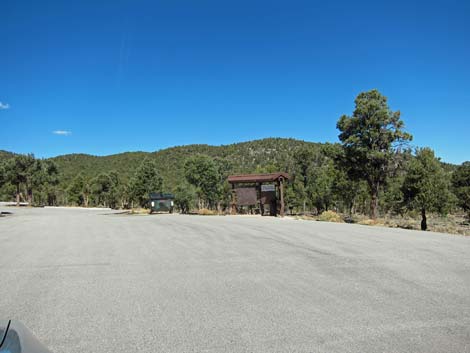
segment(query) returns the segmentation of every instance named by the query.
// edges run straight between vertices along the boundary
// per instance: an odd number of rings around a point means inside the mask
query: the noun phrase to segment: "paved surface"
[[[16,214],[0,218],[0,318],[16,318],[23,322],[55,353],[112,352],[301,352],[470,352],[470,238],[448,235],[382,228],[256,217],[207,217],[168,215],[140,216],[111,215],[106,211],[47,209],[8,209]]]

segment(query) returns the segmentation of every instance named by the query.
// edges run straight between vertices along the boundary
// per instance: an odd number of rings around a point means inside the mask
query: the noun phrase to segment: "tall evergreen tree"
[[[308,200],[308,192],[309,188],[312,184],[313,180],[312,175],[312,168],[318,152],[312,148],[307,146],[304,146],[296,151],[294,154],[295,167],[293,184],[292,188],[293,194],[289,196],[294,199],[297,199],[297,202],[290,200],[294,204],[301,204],[302,212],[305,213],[306,211]]]
[[[94,199],[94,203],[98,206],[102,206],[106,207],[110,204],[108,203],[110,194],[113,186],[110,176],[106,173],[101,173],[91,181],[91,189]]]
[[[28,169],[26,177],[25,185],[27,201],[29,205],[33,205],[34,201],[33,200],[33,194],[36,189],[40,188],[45,181],[46,177],[45,172],[43,169],[43,161],[39,159],[35,159],[34,161]]]
[[[121,192],[120,181],[118,173],[114,171],[107,173],[101,173],[97,176],[91,181],[91,190],[94,200],[94,204],[107,207],[116,208],[120,203],[122,206],[122,197]]]
[[[439,161],[435,156],[433,151],[429,148],[417,149],[416,157],[410,163],[403,183],[402,190],[404,197],[404,203],[410,209],[420,210],[422,219],[421,226],[421,230],[427,230],[427,212],[437,211],[443,213],[447,210],[450,200],[449,183],[449,179],[445,173]]]
[[[22,194],[21,190],[30,181],[32,174],[31,172],[34,168],[36,164],[36,161],[33,154],[26,155],[17,155],[7,161],[6,168],[6,178],[9,182],[15,186],[16,190],[16,203],[18,207],[19,205]]]
[[[161,176],[158,171],[156,163],[150,158],[146,158],[142,163],[135,173],[129,184],[129,190],[132,200],[137,202],[141,207],[145,207],[148,202],[150,192],[161,192],[162,190],[163,180]]]
[[[194,204],[196,197],[195,191],[191,185],[187,184],[182,184],[177,187],[175,191],[175,202],[176,206],[180,209],[181,213],[185,214],[189,213]]]
[[[34,203],[42,205],[46,204],[49,205],[54,205],[56,202],[57,190],[57,186],[59,183],[59,172],[56,163],[51,160],[37,160],[37,166],[36,164],[35,172],[32,176],[30,183],[30,190],[29,192],[31,200],[33,200],[33,189],[35,193]]]
[[[411,135],[403,131],[404,124],[400,117],[400,111],[393,112],[389,109],[386,97],[376,90],[360,93],[355,100],[355,109],[352,116],[342,115],[336,126],[340,131],[339,139],[341,140],[344,150],[344,163],[349,174],[352,178],[365,180],[368,184],[371,198],[370,209],[370,218],[376,219],[378,211],[379,192],[381,187],[385,183],[397,146],[412,139]]]
[[[3,161],[0,161],[0,188],[5,184],[6,184],[7,179],[6,176],[6,169]]]
[[[314,206],[319,214],[330,209],[333,204],[334,199],[333,188],[334,180],[336,172],[333,162],[330,160],[325,158],[325,161],[318,167],[313,170],[312,174],[312,178],[313,182],[309,186],[307,191]]]
[[[73,179],[67,190],[68,203],[80,206],[89,207],[89,199],[91,191],[90,186],[88,181],[84,175],[80,173]]]
[[[460,165],[454,173],[452,179],[452,185],[455,196],[456,194],[458,204],[467,214],[469,221],[470,219],[470,160]]]
[[[358,194],[360,190],[359,182],[355,180],[351,180],[343,170],[336,168],[333,175],[331,189],[333,196],[334,201],[338,207],[338,208],[342,209],[350,215],[348,216],[352,216],[353,208]]]
[[[197,188],[201,201],[206,202],[208,207],[213,207],[217,201],[221,188],[220,180],[221,179],[217,164],[211,157],[204,155],[197,155],[190,158],[185,162],[184,169],[185,178],[189,183]]]

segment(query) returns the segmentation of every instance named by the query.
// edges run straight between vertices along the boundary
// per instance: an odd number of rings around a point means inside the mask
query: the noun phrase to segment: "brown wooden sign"
[[[290,178],[289,174],[280,172],[275,173],[257,174],[241,174],[228,176],[228,181],[232,187],[232,192],[231,213],[237,213],[237,206],[250,206],[259,204],[261,214],[265,214],[263,205],[269,205],[270,214],[284,216],[284,185]],[[238,185],[245,185],[245,187],[241,187]]]
[[[237,205],[241,206],[256,205],[257,203],[257,191],[255,187],[241,187],[235,189],[236,195]]]

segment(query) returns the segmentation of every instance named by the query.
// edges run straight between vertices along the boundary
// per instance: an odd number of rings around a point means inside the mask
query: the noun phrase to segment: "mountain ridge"
[[[174,146],[150,152],[140,151],[130,151],[102,156],[80,153],[65,154],[45,159],[54,161],[59,167],[61,183],[67,184],[77,175],[81,173],[90,178],[94,177],[102,172],[116,171],[124,180],[128,180],[133,174],[135,170],[146,157],[153,159],[157,164],[167,186],[171,189],[179,183],[183,182],[184,175],[183,168],[185,160],[193,155],[204,154],[216,159],[225,160],[230,166],[230,172],[237,173],[247,173],[271,168],[289,169],[295,150],[307,145],[317,148],[325,144],[289,138],[266,138],[223,145],[194,144]]]

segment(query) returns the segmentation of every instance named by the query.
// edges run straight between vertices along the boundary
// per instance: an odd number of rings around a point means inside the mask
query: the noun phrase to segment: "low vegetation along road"
[[[14,318],[20,320],[34,332],[38,338],[55,352],[317,352],[470,352],[470,239],[459,236],[353,225],[243,216],[209,217],[172,215],[134,216],[113,214],[109,211],[73,209],[3,209],[14,213],[0,219],[0,318]]]

